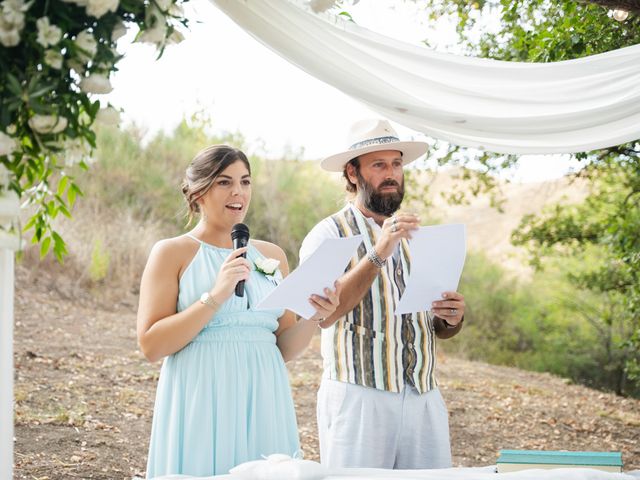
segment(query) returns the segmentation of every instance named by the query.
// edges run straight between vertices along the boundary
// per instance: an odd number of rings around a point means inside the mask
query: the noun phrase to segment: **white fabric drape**
[[[336,17],[315,14],[294,0],[211,0],[215,5],[255,38],[298,67],[360,101],[387,118],[433,137],[455,144],[505,153],[567,153],[593,150],[640,139],[640,45],[574,60],[552,63],[508,62],[460,56],[437,52],[422,46],[405,43],[376,33]]]

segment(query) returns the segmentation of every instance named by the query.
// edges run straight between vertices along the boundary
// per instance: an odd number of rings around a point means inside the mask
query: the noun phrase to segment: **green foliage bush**
[[[597,293],[582,287],[566,278],[566,271],[578,273],[595,268],[599,265],[599,252],[592,249],[578,255],[555,257],[543,271],[537,271],[530,280],[517,280],[479,252],[468,255],[459,290],[464,293],[467,306],[464,331],[459,335],[438,345],[446,351],[471,359],[555,374],[589,386],[634,396],[640,396],[640,385],[626,367],[627,360],[637,354],[627,343],[633,329],[623,314],[624,300],[610,293]]]

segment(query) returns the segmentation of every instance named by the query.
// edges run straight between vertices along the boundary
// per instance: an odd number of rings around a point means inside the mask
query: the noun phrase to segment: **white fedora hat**
[[[405,165],[415,160],[427,152],[428,146],[427,142],[411,141],[400,141],[397,133],[386,119],[366,119],[354,123],[349,132],[347,139],[347,147],[345,151],[325,158],[321,161],[320,167],[328,171],[342,172],[347,162],[354,158],[367,153],[386,150],[396,150],[402,152],[403,164]]]

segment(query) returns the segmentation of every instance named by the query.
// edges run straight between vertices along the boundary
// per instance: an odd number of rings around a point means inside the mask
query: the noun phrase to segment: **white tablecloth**
[[[362,479],[391,480],[636,480],[640,479],[640,470],[622,473],[612,473],[591,469],[575,469],[527,470],[497,474],[494,466],[471,468],[457,468],[430,470],[396,470],[374,469],[335,469],[331,471],[331,475],[327,476],[322,480],[347,480]],[[174,475],[156,478],[155,480],[235,480],[239,477],[232,475],[219,475],[211,477],[198,477]],[[305,480],[302,478],[294,480]]]

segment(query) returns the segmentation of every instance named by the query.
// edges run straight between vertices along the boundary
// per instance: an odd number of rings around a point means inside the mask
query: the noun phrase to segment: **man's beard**
[[[364,206],[370,211],[379,215],[387,216],[391,216],[399,209],[404,197],[404,177],[401,184],[394,180],[388,179],[382,182],[377,189],[363,178],[359,170],[356,172],[360,194],[363,200]],[[397,192],[382,193],[377,190],[387,186],[397,186]]]

